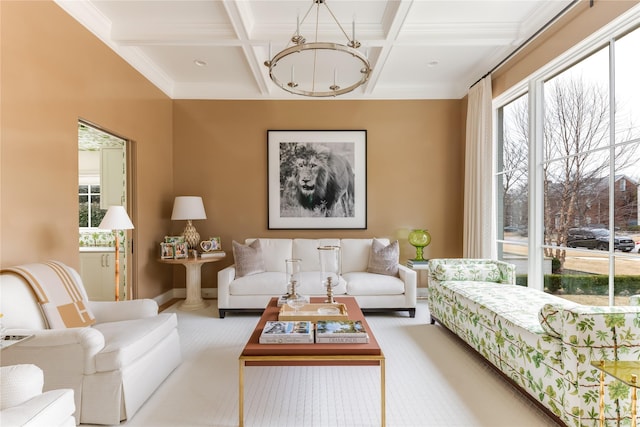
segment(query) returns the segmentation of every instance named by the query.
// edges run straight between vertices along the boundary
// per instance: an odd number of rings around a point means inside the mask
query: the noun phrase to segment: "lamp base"
[[[186,242],[189,249],[197,249],[200,242],[200,236],[193,225],[191,220],[187,220],[187,224],[184,231],[182,235],[184,236]]]

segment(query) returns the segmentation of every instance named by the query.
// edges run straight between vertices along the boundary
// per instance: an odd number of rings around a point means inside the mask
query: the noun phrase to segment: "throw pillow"
[[[393,276],[398,276],[399,252],[399,245],[398,241],[392,242],[388,246],[376,239],[373,239],[370,251],[367,272]]]
[[[562,338],[562,306],[558,304],[547,303],[539,310],[538,317],[540,324],[545,332],[555,337]]]
[[[232,243],[232,247],[236,271],[236,277],[242,277],[264,272],[265,268],[260,241],[257,239],[249,245],[244,245],[234,241]]]
[[[501,281],[501,277],[499,269],[495,264],[463,264],[445,265],[441,264],[436,267],[436,270],[432,273],[435,279],[441,281],[471,281],[494,282],[498,283]]]

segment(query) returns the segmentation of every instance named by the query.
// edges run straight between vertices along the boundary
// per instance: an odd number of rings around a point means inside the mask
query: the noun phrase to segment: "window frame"
[[[640,7],[635,7],[607,25],[533,73],[494,99],[492,103],[494,131],[493,135],[495,173],[493,177],[495,188],[494,194],[498,195],[503,171],[497,169],[503,147],[500,139],[502,133],[501,122],[502,108],[523,95],[528,94],[529,100],[529,160],[528,164],[529,214],[527,249],[528,253],[527,282],[530,287],[543,290],[544,284],[544,248],[552,246],[544,244],[544,187],[543,183],[544,147],[544,86],[545,82],[606,46],[609,46],[609,94],[615,94],[615,65],[613,59],[615,41],[635,30],[640,31]],[[615,259],[624,255],[614,254],[613,250],[607,254],[609,258],[609,305],[614,305]],[[496,225],[493,243],[497,253],[502,257],[501,243],[518,244],[514,241],[499,237],[501,213],[494,220]],[[615,123],[615,96],[610,96],[610,123]],[[503,212],[502,199],[494,196],[494,205],[498,213]],[[609,145],[611,151],[616,146],[615,135],[615,128],[612,124],[610,128],[612,133]],[[615,162],[610,162],[609,176],[611,181],[615,180]],[[614,212],[611,205],[609,223],[614,224],[613,220]],[[610,181],[611,188],[615,188],[615,183]]]

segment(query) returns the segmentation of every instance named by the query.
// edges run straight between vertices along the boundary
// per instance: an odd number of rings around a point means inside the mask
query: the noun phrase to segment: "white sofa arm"
[[[405,296],[407,301],[413,303],[413,308],[417,303],[417,272],[401,264],[398,264],[398,272],[400,279],[404,282],[405,288]]]
[[[158,315],[158,305],[156,301],[149,299],[138,299],[140,300],[114,301],[88,301],[88,306],[95,316],[97,323],[103,323],[152,317]]]
[[[69,389],[58,389],[42,393],[19,405],[2,410],[0,417],[3,426],[10,427],[55,427],[59,426],[70,427],[75,427],[76,423],[73,414],[75,409],[74,394],[73,390]]]
[[[5,366],[0,367],[0,410],[19,405],[36,396],[42,393],[44,382],[44,376],[42,370],[35,365],[31,364],[19,364],[15,365]]]
[[[223,269],[218,272],[218,284],[217,282],[218,290],[218,299],[217,297],[218,308],[229,308],[229,296],[230,292],[229,290],[230,284],[235,278],[236,271],[234,264]]]
[[[96,372],[95,363],[95,355],[101,351],[105,345],[104,337],[99,330],[89,327],[76,328],[45,330],[34,330],[12,329],[8,330],[8,335],[34,335],[29,339],[2,350],[2,358],[1,362],[3,366],[14,364],[32,363],[43,369],[45,373],[49,370],[64,372],[72,372],[82,375],[92,374]]]

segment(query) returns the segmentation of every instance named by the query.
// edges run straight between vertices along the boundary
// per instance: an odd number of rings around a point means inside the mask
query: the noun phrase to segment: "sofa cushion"
[[[264,272],[249,276],[237,278],[230,283],[229,288],[230,295],[266,295],[277,296],[287,294],[287,288],[286,273],[280,272]]]
[[[431,273],[437,281],[447,281],[451,280],[458,281],[468,281],[491,282],[499,283],[501,280],[501,274],[497,265],[490,263],[485,264],[476,264],[472,265],[458,264],[453,264],[449,265],[443,264],[439,264],[433,272]]]
[[[177,328],[177,317],[175,313],[161,313],[156,316],[138,319],[97,324],[93,327],[101,332],[104,337],[105,346],[95,357],[95,367],[97,372],[105,372],[123,369],[130,366],[137,360],[171,333],[171,331]]]
[[[318,248],[322,246],[340,246],[340,239],[294,239],[293,241],[292,254],[293,258],[297,258],[301,260],[301,271],[306,272],[320,271],[320,266]]]
[[[342,273],[357,272],[366,272],[369,261],[369,257],[373,239],[342,239],[341,241],[342,255]],[[380,238],[379,241],[385,245],[390,243],[388,239]]]
[[[400,278],[390,276],[364,272],[350,272],[343,275],[347,283],[346,291],[348,295],[360,296],[369,295],[399,295],[404,293],[404,283]]]
[[[296,289],[298,294],[305,295],[327,295],[327,290],[322,284],[320,273],[319,271],[304,272],[304,271],[299,274],[299,283]],[[344,295],[346,292],[347,284],[344,278],[340,275],[338,285],[332,289],[332,293],[335,295]]]
[[[241,277],[261,273],[265,271],[265,266],[262,254],[262,250],[260,240],[256,240],[248,245],[243,245],[235,241],[232,242],[232,247],[236,269],[236,276]]]
[[[286,272],[285,260],[293,258],[292,255],[292,239],[283,239],[261,238],[257,239],[251,238],[245,241],[246,244],[250,244],[259,239],[262,252],[262,256],[264,263],[264,271],[271,272]]]
[[[394,276],[398,276],[399,250],[399,244],[397,240],[390,244],[386,245],[379,240],[374,238],[370,250],[367,272],[372,273]]]

